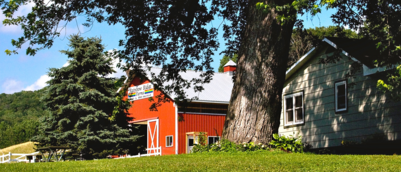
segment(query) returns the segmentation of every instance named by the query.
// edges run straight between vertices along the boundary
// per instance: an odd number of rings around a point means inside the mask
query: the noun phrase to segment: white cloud
[[[10,94],[21,91],[23,89],[22,82],[17,80],[9,79],[7,79],[2,85],[2,89],[4,93],[9,94]]]
[[[72,34],[77,34],[80,32],[81,34],[85,32],[84,30],[85,28],[83,25],[79,24],[77,28],[76,21],[69,23],[68,22],[66,26],[66,21],[64,21],[57,27],[59,32],[61,33],[61,36],[66,35],[64,36],[68,36]],[[20,26],[12,25],[5,26],[2,24],[0,24],[0,33],[8,33],[19,34],[23,33],[23,32]],[[25,16],[32,11],[32,7],[34,7],[36,3],[31,2],[29,4],[23,5],[14,13],[13,17],[21,16]],[[0,9],[0,22],[2,23],[3,20],[6,19],[5,15],[3,14],[3,10]],[[45,0],[44,3],[48,5],[48,6],[54,3],[53,1]]]
[[[15,80],[10,79],[5,81],[2,86],[2,89],[4,93],[10,94],[24,90],[25,91],[33,91],[38,90],[43,88],[48,85],[45,83],[51,79],[47,74],[44,75],[40,76],[40,78],[30,85],[25,88],[21,85],[23,85],[21,81]],[[113,68],[116,72],[107,76],[108,77],[112,77],[119,78],[124,75],[125,75],[125,72],[117,67],[118,60],[114,58],[112,62]],[[65,67],[69,65],[70,64],[68,60],[62,67]]]
[[[51,78],[46,74],[44,75],[42,75],[34,84],[30,85],[23,90],[28,91],[33,91],[38,90],[43,88],[48,85],[47,84],[46,82],[50,80]],[[68,61],[61,67],[65,67],[69,65],[69,61]]]
[[[69,65],[70,64],[68,60],[62,67],[65,67]]]
[[[0,32],[5,33],[22,33],[20,26],[11,25],[5,26],[2,23],[3,20],[6,19],[5,15],[3,14],[3,10],[0,9],[0,22],[1,20],[0,28]],[[21,5],[23,6],[19,7],[18,11],[15,12],[13,16],[14,17],[26,15],[30,12],[32,11],[32,7],[34,6],[34,3],[32,2],[29,3],[25,5]]]
[[[121,69],[117,67],[117,65],[119,62],[119,60],[112,57],[109,57],[113,59],[112,62],[112,64],[113,68],[116,72],[112,74],[109,74],[107,77],[121,78],[119,77],[124,76],[126,75],[125,71],[124,71]],[[115,50],[110,50],[107,52],[112,53],[113,51],[117,51]],[[121,65],[125,65],[125,61],[124,63],[122,60]]]
[[[33,91],[41,89],[45,87],[46,85],[47,87],[47,83],[45,83],[51,79],[46,73],[46,75],[42,75],[35,83],[29,86],[24,89],[26,91]]]

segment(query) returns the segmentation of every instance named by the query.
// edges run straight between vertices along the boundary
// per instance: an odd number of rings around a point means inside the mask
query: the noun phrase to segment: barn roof
[[[189,88],[184,88],[185,93],[187,98],[198,97],[198,100],[194,100],[191,102],[200,102],[217,103],[228,104],[231,96],[231,92],[233,85],[232,77],[225,73],[215,73],[211,81],[202,85],[204,89],[200,92],[195,92],[193,87]],[[190,70],[185,71],[187,72],[180,72],[181,77],[189,81],[195,78],[200,78],[201,72],[197,72]],[[150,71],[146,70],[146,75],[151,81],[151,72],[157,75],[161,72],[161,68],[155,67],[150,67]],[[177,96],[173,94],[174,95],[167,95],[173,99]],[[168,84],[170,83],[165,83]]]

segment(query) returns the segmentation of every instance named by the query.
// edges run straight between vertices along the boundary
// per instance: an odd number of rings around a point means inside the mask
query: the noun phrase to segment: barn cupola
[[[224,73],[226,73],[230,76],[233,76],[235,74],[236,70],[236,65],[237,67],[236,63],[231,60],[229,60],[224,66]]]

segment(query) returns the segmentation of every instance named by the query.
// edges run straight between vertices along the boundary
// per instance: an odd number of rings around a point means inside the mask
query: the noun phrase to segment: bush
[[[289,152],[287,151],[294,152],[303,153],[304,147],[302,142],[301,141],[301,137],[296,138],[294,137],[287,137],[283,136],[279,137],[278,134],[273,134],[273,140],[269,144],[277,148]]]
[[[192,150],[192,152],[196,153],[207,152],[239,152],[254,151],[265,150],[269,150],[269,147],[260,143],[259,144],[255,144],[254,142],[238,144],[236,144],[230,141],[224,139],[222,140],[217,142],[213,144],[207,145],[201,145],[199,144],[194,146]]]
[[[238,144],[232,142],[224,139],[214,144],[207,145],[203,145],[199,144],[194,146],[192,150],[193,153],[212,152],[240,152],[255,151],[270,150],[270,146],[266,145],[259,143],[260,144],[255,144],[254,142]],[[282,150],[286,152],[303,153],[304,151],[304,147],[300,137],[298,138],[281,136],[280,138],[277,134],[273,134],[273,139],[270,143],[270,145],[280,150]]]

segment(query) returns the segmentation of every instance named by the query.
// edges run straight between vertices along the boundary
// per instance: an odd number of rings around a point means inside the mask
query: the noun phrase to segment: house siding
[[[398,134],[401,130],[401,103],[392,101],[384,94],[377,90],[376,83],[380,76],[375,75],[371,76],[363,76],[362,71],[358,72],[352,77],[345,79],[346,76],[353,61],[343,55],[341,59],[337,63],[319,64],[319,58],[326,57],[331,54],[326,52],[331,49],[326,48],[315,54],[314,57],[291,76],[287,80],[284,86],[283,95],[291,94],[296,92],[303,91],[304,97],[304,109],[305,123],[300,125],[290,126],[284,126],[284,108],[282,109],[279,133],[287,136],[291,135],[298,136],[302,136],[303,141],[315,148],[319,148],[335,146],[340,146],[342,140],[359,141],[373,134],[384,134],[388,140],[392,140],[401,139]],[[342,80],[347,80],[348,95],[347,93],[348,108],[347,112],[335,113],[334,83]]]

